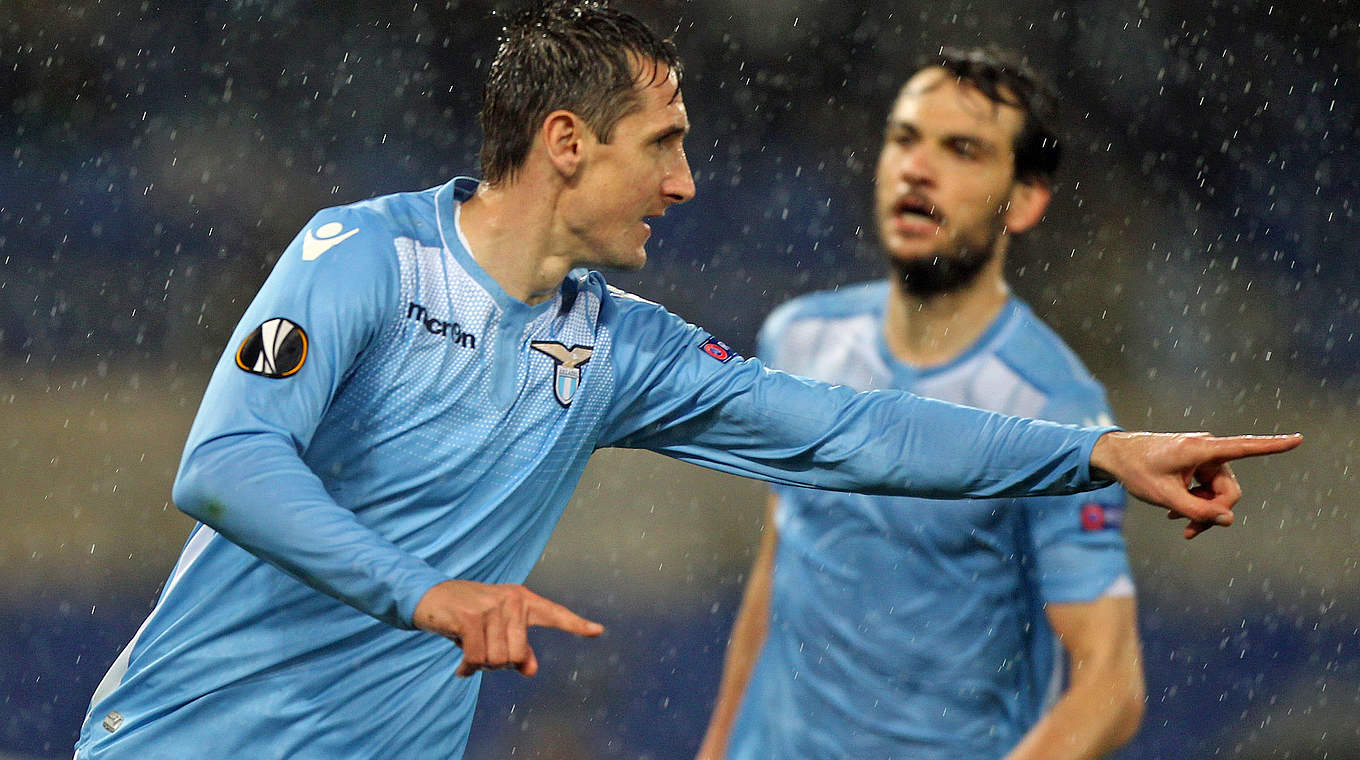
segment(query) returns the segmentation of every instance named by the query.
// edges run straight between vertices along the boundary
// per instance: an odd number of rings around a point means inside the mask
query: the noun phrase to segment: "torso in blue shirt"
[[[1132,593],[1121,534],[1123,490],[1114,487],[1090,494],[1064,497],[973,500],[942,511],[937,501],[780,488],[776,519],[779,538],[769,632],[734,732],[731,758],[909,758],[915,760],[1000,758],[1036,720],[1060,684],[1056,645],[1041,608],[1042,603],[1091,601],[1104,593]],[[899,388],[950,401],[1019,415],[1090,424],[1109,418],[1101,389],[1061,341],[1020,302],[1013,298],[974,346],[947,365],[920,371],[895,360],[882,341],[882,320],[889,286],[884,282],[806,296],[780,308],[761,331],[761,358],[774,368],[859,389]]]
[[[458,230],[458,214],[477,183],[462,178],[428,191],[395,195],[321,212],[287,249],[244,316],[213,375],[187,443],[175,490],[177,504],[200,519],[152,613],[96,691],[77,745],[81,760],[120,758],[457,758],[467,737],[480,677],[454,678],[462,653],[450,640],[411,629],[414,608],[427,589],[448,578],[518,584],[529,574],[593,449],[605,446],[643,447],[715,468],[788,484],[900,493],[1068,492],[1090,488],[1089,452],[1101,431],[1032,423],[897,394],[856,394],[769,371],[657,306],[610,290],[597,273],[573,272],[549,301],[532,307],[512,298],[478,265]],[[919,440],[938,440],[942,445],[920,451]]]

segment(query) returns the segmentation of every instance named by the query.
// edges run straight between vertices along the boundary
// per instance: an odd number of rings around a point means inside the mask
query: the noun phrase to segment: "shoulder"
[[[763,323],[758,337],[759,353],[768,358],[775,356],[777,347],[790,341],[800,343],[819,340],[821,335],[846,333],[848,338],[858,328],[873,331],[881,319],[888,286],[885,280],[845,286],[837,289],[812,292],[795,298],[777,307]]]
[[[408,238],[427,245],[439,244],[439,231],[434,197],[438,187],[427,190],[384,195],[319,211],[308,224],[308,231],[316,239],[329,240],[328,232],[338,235],[351,234],[368,239],[385,239]]]
[[[831,290],[816,291],[793,298],[776,308],[765,321],[761,331],[778,332],[797,322],[809,320],[826,320],[831,321],[881,313],[888,286],[887,281],[874,281],[846,286]]]
[[[1043,391],[1059,391],[1067,388],[1088,386],[1099,389],[1099,385],[1081,360],[1049,326],[1043,322],[1022,302],[1014,300],[1014,310],[1004,336],[995,351],[998,357]]]
[[[624,327],[634,327],[656,320],[678,319],[659,304],[609,284],[600,272],[582,268],[571,271],[560,286],[561,313],[574,313],[588,320],[593,331],[603,330],[616,336]]]
[[[567,283],[581,293],[587,293],[599,300],[601,319],[610,322],[641,320],[655,320],[684,323],[684,321],[661,304],[607,283],[601,272],[591,271]]]
[[[741,357],[734,349],[711,333],[668,310],[665,306],[606,283],[602,275],[596,271],[576,280],[575,289],[599,297],[599,322],[612,335],[615,348],[625,349],[629,356],[651,357],[697,349],[722,364]]]
[[[1044,417],[1062,422],[1092,424],[1108,419],[1108,410],[1103,387],[1081,360],[1053,329],[1038,318],[1028,306],[1017,299],[1014,303],[1014,312],[1004,337],[994,352],[998,358],[1048,399]]]
[[[573,271],[562,284],[563,310],[583,310],[595,324],[595,329],[605,331],[617,338],[627,335],[628,339],[637,339],[640,332],[686,324],[662,305],[607,283],[599,271],[579,269]]]
[[[316,281],[335,280],[337,286],[364,291],[368,282],[387,291],[400,274],[402,251],[441,247],[433,190],[381,196],[353,203],[322,209],[316,213],[296,236],[283,255],[276,268]]]

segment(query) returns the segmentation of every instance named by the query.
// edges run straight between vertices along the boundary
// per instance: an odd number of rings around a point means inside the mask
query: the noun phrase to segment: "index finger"
[[[1240,458],[1278,453],[1290,450],[1301,444],[1303,436],[1296,434],[1266,436],[1252,435],[1245,435],[1199,439],[1209,446],[1213,460],[1226,461]]]
[[[604,633],[604,626],[599,623],[585,619],[563,606],[542,597],[535,596],[529,600],[527,607],[527,625],[553,627],[580,636],[595,637]]]

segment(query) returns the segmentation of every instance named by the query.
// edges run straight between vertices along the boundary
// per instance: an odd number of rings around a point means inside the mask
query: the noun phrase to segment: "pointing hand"
[[[463,651],[463,660],[457,671],[458,676],[465,677],[484,669],[515,669],[526,677],[536,675],[538,662],[527,640],[527,627],[532,626],[554,627],[580,636],[595,637],[604,632],[604,626],[579,616],[567,608],[538,595],[521,585],[494,585],[462,580],[449,580],[430,588],[417,604],[413,619],[416,628],[451,638]]]
[[[1232,460],[1281,452],[1295,448],[1303,441],[1300,435],[1214,437],[1207,433],[1141,433],[1114,432],[1102,435],[1091,452],[1091,466],[1119,480],[1131,494],[1147,502],[1167,508],[1172,519],[1187,518],[1191,521],[1184,531],[1187,540],[1216,525],[1229,526],[1234,520],[1232,509],[1243,493],[1228,463]]]

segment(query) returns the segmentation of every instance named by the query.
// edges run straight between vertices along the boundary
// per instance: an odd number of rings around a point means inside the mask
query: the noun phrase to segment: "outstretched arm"
[[[652,305],[614,296],[603,304],[600,317],[613,326],[616,344],[630,347],[613,358],[615,395],[596,445],[644,448],[707,467],[783,484],[874,494],[945,498],[1054,495],[1088,491],[1120,479],[1133,494],[1193,521],[1186,535],[1195,535],[1213,524],[1231,524],[1231,507],[1241,495],[1226,463],[1239,457],[1284,451],[1299,444],[1298,436],[1215,438],[1190,434],[1127,434],[1009,417],[893,391],[855,392],[766,369],[759,360],[740,360],[707,333]]]
[[[1136,627],[1136,603],[1132,596],[1101,598],[1091,602],[1047,605],[1047,618],[1061,640],[1071,665],[1069,687],[1053,707],[1006,756],[1005,760],[1088,760],[1104,757],[1128,741],[1136,731],[1144,711],[1144,685],[1140,649]]]
[[[709,725],[695,760],[721,760],[726,757],[732,731],[748,684],[768,632],[769,612],[773,581],[773,566],[778,540],[774,519],[777,497],[772,493],[768,500],[764,532],[757,557],[753,565],[727,647],[717,699]]]
[[[1090,464],[1094,475],[1102,472],[1122,483],[1131,494],[1145,501],[1168,509],[1172,518],[1188,518],[1191,522],[1185,529],[1185,538],[1192,538],[1215,525],[1227,526],[1233,523],[1232,509],[1243,493],[1228,463],[1232,460],[1292,450],[1303,441],[1300,435],[1214,437],[1207,433],[1180,433],[1110,432],[1100,437],[1091,451]]]

